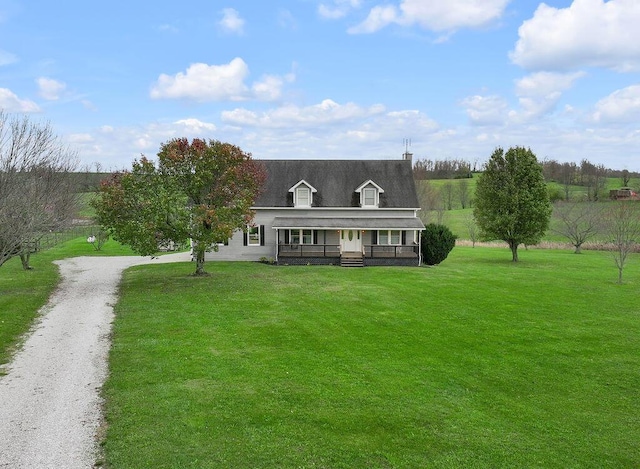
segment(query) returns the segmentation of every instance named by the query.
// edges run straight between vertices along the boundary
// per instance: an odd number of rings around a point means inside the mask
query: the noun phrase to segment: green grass
[[[640,400],[640,307],[636,298],[640,281],[640,258],[634,254],[625,272],[627,283],[618,286],[614,264],[604,252],[522,251],[520,264],[512,264],[507,249],[456,248],[445,262],[436,268],[401,268],[275,267],[252,263],[210,263],[211,278],[190,278],[192,266],[186,264],[137,267],[126,272],[117,309],[110,376],[104,390],[108,426],[104,448],[107,468],[508,468],[516,467],[603,468],[638,467],[640,460]]]
[[[0,267],[0,364],[6,363],[18,344],[22,335],[29,329],[39,310],[47,301],[59,281],[58,269],[52,262],[58,259],[77,256],[114,255],[133,255],[131,250],[112,240],[107,242],[99,253],[82,238],[77,238],[50,249],[31,255],[31,264],[34,270],[24,271],[19,258],[13,258]]]

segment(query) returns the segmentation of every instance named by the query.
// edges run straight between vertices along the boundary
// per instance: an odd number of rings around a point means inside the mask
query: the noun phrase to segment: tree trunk
[[[518,255],[517,251],[518,247],[518,243],[516,242],[511,241],[508,243],[512,254],[512,261],[514,262],[518,262]]]
[[[200,246],[200,244],[196,244],[194,247],[194,251],[196,263],[196,270],[194,274],[196,276],[204,276],[209,275],[204,271],[205,257],[205,249]]]
[[[573,245],[575,246],[575,250],[574,253],[577,254],[581,254],[581,244],[575,244],[577,245]]]
[[[19,254],[24,271],[25,270],[32,270],[32,268],[29,264],[30,258],[30,253],[29,249],[25,250],[24,250]]]

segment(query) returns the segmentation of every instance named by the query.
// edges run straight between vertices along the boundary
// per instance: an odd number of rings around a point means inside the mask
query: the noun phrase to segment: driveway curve
[[[80,257],[57,261],[63,280],[44,308],[39,319],[25,339],[24,344],[5,369],[6,375],[0,377],[0,468],[85,469],[94,467],[98,450],[96,437],[101,421],[101,404],[100,389],[106,379],[110,332],[113,319],[113,305],[117,300],[117,290],[123,270],[134,265],[189,261],[189,253],[178,253],[153,259],[137,257]]]

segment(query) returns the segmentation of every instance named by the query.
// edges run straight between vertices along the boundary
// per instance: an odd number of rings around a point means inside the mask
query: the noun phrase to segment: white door
[[[361,248],[362,244],[360,230],[346,229],[341,230],[341,247],[342,252],[361,252]]]

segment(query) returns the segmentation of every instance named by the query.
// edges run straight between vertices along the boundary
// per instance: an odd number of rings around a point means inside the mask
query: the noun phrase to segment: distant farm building
[[[609,197],[614,200],[639,200],[638,194],[630,188],[626,187],[618,189],[610,190]]]

